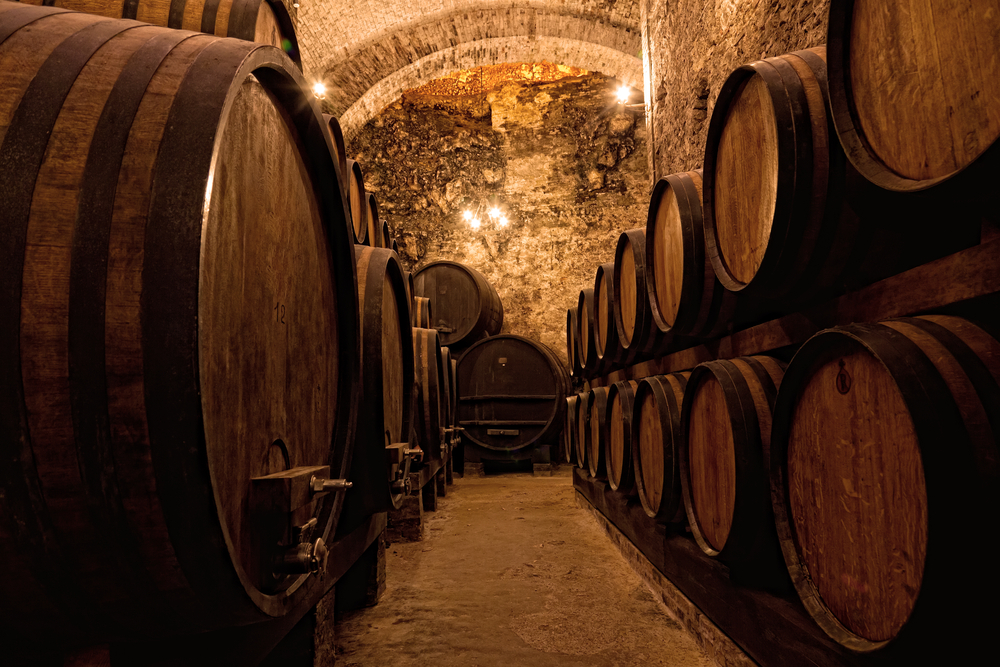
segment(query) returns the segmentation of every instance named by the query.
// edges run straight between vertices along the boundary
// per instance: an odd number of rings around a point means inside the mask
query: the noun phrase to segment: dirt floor
[[[387,591],[378,606],[341,616],[336,627],[337,667],[399,667],[432,665],[436,667],[675,666],[713,666],[683,629],[665,613],[588,513],[576,506],[569,468],[564,466],[551,477],[534,477],[527,473],[457,479],[446,497],[438,499],[438,511],[425,515],[424,541],[393,544],[387,550]]]

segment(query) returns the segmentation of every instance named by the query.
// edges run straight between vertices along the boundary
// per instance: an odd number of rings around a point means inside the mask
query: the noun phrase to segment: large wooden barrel
[[[621,233],[616,248],[614,266],[614,319],[620,343],[625,352],[623,363],[629,365],[650,359],[656,352],[664,349],[665,338],[654,321],[647,286],[646,245],[646,234],[644,229],[634,229]]]
[[[853,165],[870,181],[890,191],[913,192],[939,186],[953,203],[995,194],[994,181],[1000,167],[1000,109],[1000,62],[996,57],[996,35],[1000,33],[1000,13],[994,3],[973,1],[955,2],[940,0],[915,4],[901,0],[833,0],[830,5],[828,31],[830,96],[837,133]]]
[[[582,371],[579,355],[579,326],[576,306],[567,310],[566,348],[567,354],[567,360],[573,377],[581,377]]]
[[[345,142],[342,129],[336,116],[325,114],[323,116],[327,123],[332,142],[334,159],[338,167],[339,183],[346,200],[347,194],[347,159]]]
[[[368,515],[400,507],[404,490],[392,487],[392,462],[386,447],[394,443],[407,442],[409,434],[406,428],[410,421],[410,401],[414,379],[414,347],[402,271],[397,257],[389,250],[355,246],[362,347],[361,383],[363,399],[359,410],[357,443],[353,457],[351,477],[354,486],[348,496],[347,504],[360,507],[360,515]]]
[[[463,439],[466,443],[485,450],[508,454],[530,447],[555,444],[563,423],[566,406],[565,398],[569,392],[569,378],[565,367],[552,351],[542,344],[519,336],[505,334],[485,339],[473,345],[461,357],[458,364],[458,383],[462,390],[458,405],[458,425],[464,429]]]
[[[575,464],[586,471],[586,434],[589,427],[589,413],[586,409],[589,391],[590,390],[578,393],[576,431]]]
[[[782,550],[796,589],[809,613],[832,639],[855,651],[894,650],[910,644],[918,655],[933,647],[945,648],[940,637],[967,636],[963,644],[991,636],[984,627],[995,627],[996,613],[983,611],[982,600],[995,599],[998,581],[969,556],[969,546],[993,554],[998,541],[1000,467],[997,447],[1000,427],[1000,341],[967,320],[946,316],[928,316],[826,330],[804,343],[789,365],[775,406],[771,461],[772,495]]]
[[[435,316],[433,327],[439,330],[443,343],[457,349],[465,349],[477,341],[500,332],[503,323],[504,309],[497,292],[481,273],[463,264],[447,261],[434,261],[422,267],[414,273],[415,295],[434,299],[435,305]]]
[[[440,341],[436,331],[432,329],[416,327],[412,330],[413,336],[415,371],[415,381],[419,387],[417,413],[413,421],[419,447],[424,451],[424,460],[439,460],[443,457],[444,429],[443,415],[445,411],[442,405],[445,400],[444,390],[445,384]]]
[[[772,411],[785,364],[770,357],[756,356],[702,363],[692,371],[685,390],[682,412],[681,461],[681,482],[687,519],[693,535],[703,551],[728,563],[741,565],[764,560],[777,553],[768,547],[776,544],[767,470]]]
[[[589,392],[586,408],[589,412],[589,428],[586,434],[586,441],[588,469],[592,477],[599,479],[606,479],[607,473],[605,459],[605,450],[608,437],[607,402],[609,389],[605,387],[596,387]]]
[[[113,18],[131,19],[160,26],[240,39],[274,46],[284,51],[301,70],[302,66],[294,27],[287,10],[281,0],[203,0],[200,4],[171,2],[163,0],[131,0],[127,2],[120,0],[18,0],[24,4],[53,6]]]
[[[373,246],[372,240],[367,233],[367,200],[361,163],[348,158],[346,161],[347,167],[344,177],[346,181],[345,187],[347,198],[348,209],[351,217],[350,222],[354,236],[354,243],[359,244]]]
[[[378,204],[377,199],[374,193],[366,192],[363,195],[366,201],[366,236],[371,246],[383,248],[387,247],[382,227],[382,222],[379,216]]]
[[[861,225],[844,198],[846,162],[827,113],[825,47],[817,47],[751,63],[735,70],[723,85],[711,118],[706,145],[703,194],[707,252],[717,276],[726,288],[756,299],[808,299],[838,284],[844,274],[867,249],[860,241]]]
[[[635,480],[640,501],[647,515],[661,523],[683,522],[684,513],[680,471],[681,414],[684,392],[689,372],[647,377],[639,382],[634,395],[631,438]]]
[[[274,47],[43,7],[4,2],[0,6],[0,331],[0,583],[0,620],[7,629],[44,631],[47,642],[78,627],[93,642],[99,638],[191,632],[304,612],[325,584],[320,576],[275,574],[271,565],[284,534],[250,509],[257,478],[307,466],[330,466],[330,476],[346,477],[357,423],[359,337],[353,246],[347,234],[327,133],[301,73]],[[300,508],[317,520],[313,538],[331,538],[343,498],[334,492]]]
[[[626,353],[621,345],[615,321],[615,313],[618,309],[615,301],[614,282],[614,263],[607,263],[599,266],[596,272],[594,292],[593,339],[596,349],[598,361],[598,373],[603,374],[619,368],[623,365]]]
[[[583,377],[588,378],[594,377],[599,368],[596,344],[594,340],[594,320],[595,304],[594,291],[591,287],[581,290],[578,300],[577,311],[579,328],[578,351]]]
[[[737,296],[724,288],[717,278],[705,250],[705,235],[702,202],[702,171],[698,170],[670,175],[657,181],[652,193],[646,228],[645,263],[647,274],[646,286],[653,320],[667,344],[679,336],[709,338],[722,334],[733,318]]]
[[[432,321],[431,299],[417,296],[413,298],[413,326],[420,328],[430,329]]]
[[[636,490],[631,441],[633,408],[635,391],[638,385],[637,381],[623,381],[614,384],[609,389],[607,403],[607,437],[605,454],[608,482],[612,489],[629,496],[635,496]]]
[[[565,425],[563,430],[564,434],[563,461],[567,463],[573,463],[575,459],[575,454],[576,442],[578,437],[577,430],[577,425],[579,397],[576,395],[566,397],[567,407]]]

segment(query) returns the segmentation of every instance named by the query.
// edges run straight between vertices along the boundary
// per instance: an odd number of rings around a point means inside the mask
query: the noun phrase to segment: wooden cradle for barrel
[[[949,660],[951,655],[989,653],[998,612],[981,604],[997,597],[997,580],[972,563],[961,536],[975,536],[975,548],[991,554],[998,545],[997,520],[1000,515],[1000,469],[997,444],[1000,439],[1000,344],[995,335],[966,320],[950,316],[930,315],[831,329],[818,333],[801,347],[786,370],[775,408],[770,472],[774,512],[784,558],[797,591],[807,611],[831,638],[854,652],[879,652],[909,664],[921,656]],[[963,637],[960,647],[942,639],[947,637]]]
[[[498,334],[502,328],[504,312],[502,303],[496,290],[481,273],[470,267],[456,262],[446,261],[434,261],[420,268],[413,275],[416,296],[431,299],[434,303],[434,318],[430,326],[438,330],[443,344],[458,352],[466,349],[481,339]]]
[[[542,344],[519,336],[504,334],[479,341],[463,353],[458,364],[458,382],[462,392],[458,401],[458,424],[462,429],[466,460],[520,460],[532,458],[537,450],[557,443],[563,423],[570,386],[568,372],[552,351]]]
[[[284,4],[279,0],[203,0],[199,1],[159,0],[19,0],[23,4],[52,6],[112,18],[131,19],[164,27],[193,31],[240,39],[275,46],[287,54],[298,67],[302,69],[297,39],[292,21]]]
[[[359,338],[353,245],[347,235],[327,134],[300,72],[274,47],[43,7],[0,2],[0,86],[8,103],[0,111],[0,272],[4,286],[0,300],[0,564],[3,569],[1,621],[6,628],[53,640],[77,627],[89,640],[202,631],[301,612],[322,592],[323,578],[308,574],[321,566],[342,505],[342,493],[312,492],[311,480],[347,477],[356,427]],[[312,518],[316,525],[296,538],[293,528]]]

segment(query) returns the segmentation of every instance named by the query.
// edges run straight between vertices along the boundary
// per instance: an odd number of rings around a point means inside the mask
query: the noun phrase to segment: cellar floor
[[[438,500],[438,510],[425,516],[424,541],[392,544],[387,549],[387,591],[377,606],[340,616],[336,625],[337,667],[427,666],[443,667],[668,666],[711,666],[692,638],[670,618],[600,529],[593,517],[576,505],[569,467],[563,466],[550,477],[514,474],[456,479],[447,496]]]

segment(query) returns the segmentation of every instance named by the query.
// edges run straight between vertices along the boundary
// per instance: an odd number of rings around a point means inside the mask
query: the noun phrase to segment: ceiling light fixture
[[[315,97],[320,100],[325,99],[326,87],[324,83],[318,81],[313,84],[312,90]]]

